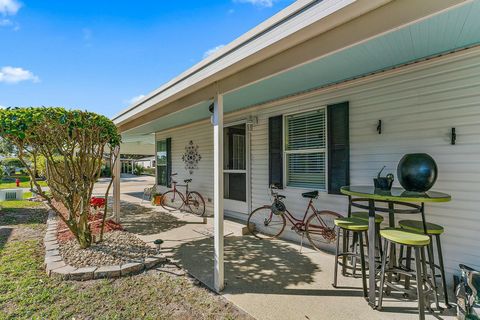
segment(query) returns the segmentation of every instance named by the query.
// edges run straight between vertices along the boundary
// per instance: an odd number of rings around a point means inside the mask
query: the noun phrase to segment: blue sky
[[[0,0],[0,106],[59,106],[91,110],[111,117],[127,106],[134,98],[151,91],[178,74],[201,60],[210,49],[226,44],[290,4],[294,0],[229,0],[189,1],[139,0],[135,1],[117,0]]]

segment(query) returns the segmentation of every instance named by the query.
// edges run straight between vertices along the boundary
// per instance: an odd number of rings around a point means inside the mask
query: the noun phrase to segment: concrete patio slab
[[[225,220],[225,270],[226,286],[223,296],[256,318],[268,320],[291,319],[399,319],[417,319],[417,303],[403,298],[397,293],[385,298],[382,312],[371,309],[362,296],[361,279],[355,278],[339,277],[339,289],[332,288],[334,261],[333,255],[306,248],[301,249],[299,245],[281,240],[263,241],[248,235],[242,235],[243,224]],[[183,267],[192,275],[207,286],[213,287],[213,234],[212,219],[208,219],[207,224],[202,224],[202,219],[188,214],[177,212],[166,212],[159,207],[153,207],[147,203],[141,204],[139,198],[126,194],[122,194],[122,225],[152,246],[155,239],[163,239],[162,254]],[[455,319],[452,308],[445,314],[438,313],[432,314],[427,313],[427,319]],[[132,192],[132,187],[125,186],[123,182],[122,187],[127,189],[127,193]]]

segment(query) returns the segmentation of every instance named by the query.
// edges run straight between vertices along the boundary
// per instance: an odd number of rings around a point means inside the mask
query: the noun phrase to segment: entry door
[[[235,125],[224,127],[224,206],[225,210],[238,212],[247,213],[247,147],[246,124],[244,123]]]

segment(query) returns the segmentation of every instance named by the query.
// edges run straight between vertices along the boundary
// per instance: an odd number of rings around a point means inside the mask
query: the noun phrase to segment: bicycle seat
[[[317,191],[312,191],[310,192],[302,193],[302,197],[307,198],[316,199],[318,196],[319,192]]]
[[[192,179],[186,179],[185,178],[184,183],[188,183],[192,182]]]

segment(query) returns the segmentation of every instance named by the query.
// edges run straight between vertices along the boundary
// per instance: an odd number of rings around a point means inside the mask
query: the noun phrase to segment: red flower
[[[97,208],[104,207],[106,202],[105,198],[100,198],[92,197],[90,201],[90,205],[96,209]]]

